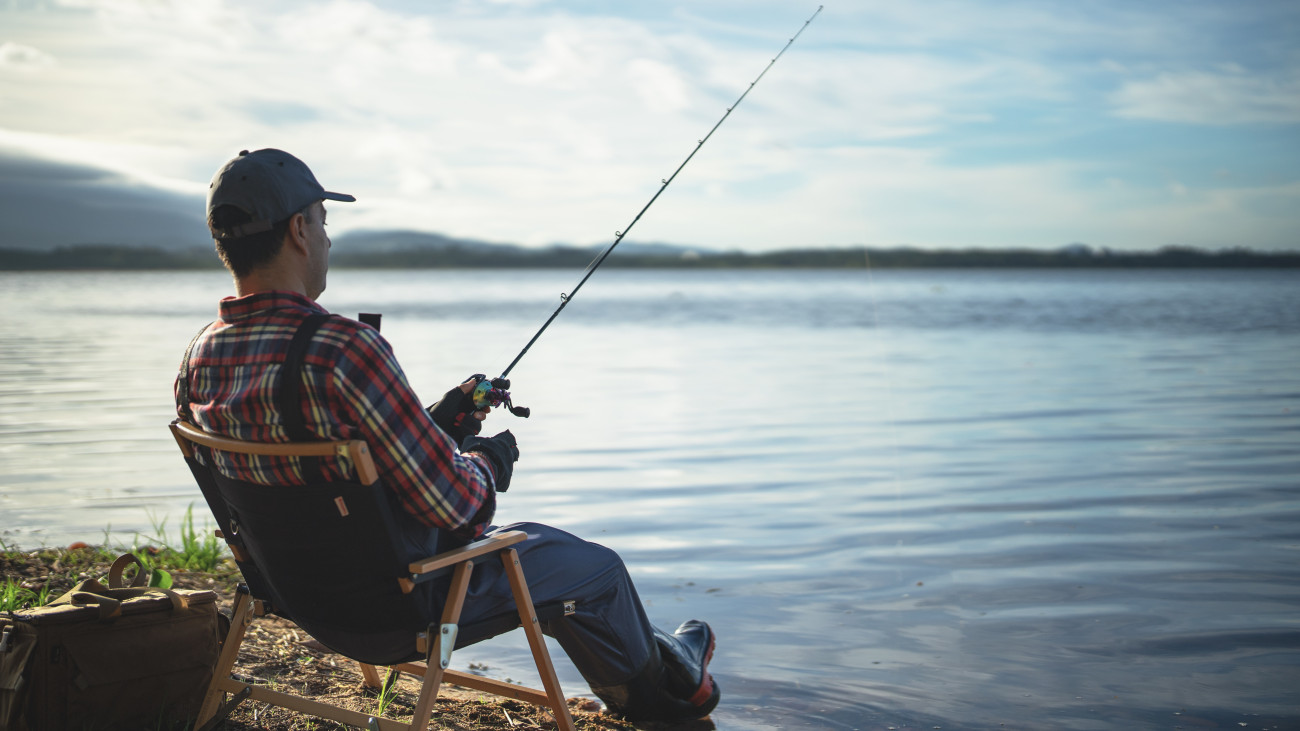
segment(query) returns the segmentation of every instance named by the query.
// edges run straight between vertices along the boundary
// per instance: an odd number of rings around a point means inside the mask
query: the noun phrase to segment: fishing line
[[[825,7],[820,5],[817,9],[746,89],[734,103],[728,107],[722,116],[670,176],[661,180],[661,186],[625,228],[615,232],[614,241],[588,265],[580,279],[570,292],[560,294],[560,304],[507,367],[502,371],[499,377],[490,381],[480,374],[474,377],[480,381],[473,394],[477,406],[497,406],[504,403],[515,416],[527,416],[529,410],[510,404],[508,375],[562,311],[573,299],[581,288],[607,258],[677,176],[748,94]]]

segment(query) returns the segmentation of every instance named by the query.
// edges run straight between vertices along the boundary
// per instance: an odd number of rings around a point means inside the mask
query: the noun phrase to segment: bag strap
[[[302,384],[302,369],[307,351],[316,332],[324,322],[332,316],[328,313],[317,313],[309,316],[303,321],[290,343],[281,370],[281,375],[276,398],[286,431],[292,441],[318,441],[318,437],[307,429],[302,412],[301,388]],[[300,461],[305,479],[309,482],[324,482],[319,457],[302,457]]]
[[[120,616],[122,603],[129,599],[145,596],[167,596],[175,611],[188,610],[189,603],[186,597],[174,591],[153,587],[144,587],[145,567],[135,554],[127,553],[117,558],[110,568],[107,587],[94,579],[84,580],[55,600],[49,602],[48,606],[68,605],[81,607],[94,605],[99,607],[99,620],[104,621]],[[133,563],[140,567],[131,586],[123,586],[122,573]]]
[[[106,596],[107,589],[100,588],[98,592],[93,589],[99,583],[93,579],[84,581],[58,598],[50,602],[45,606],[54,606],[67,605],[79,607],[97,605],[99,609],[99,619],[104,622],[120,615],[121,598]]]
[[[157,588],[122,588],[114,589],[105,587],[95,579],[86,579],[46,606],[58,606],[65,605],[80,607],[95,605],[99,607],[99,620],[107,620],[115,618],[121,614],[121,604],[127,600],[147,596],[166,596],[176,611],[189,609],[189,602],[186,597],[172,590]]]

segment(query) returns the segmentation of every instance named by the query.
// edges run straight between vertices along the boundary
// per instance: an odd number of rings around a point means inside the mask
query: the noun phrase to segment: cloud
[[[0,43],[0,71],[13,71],[21,73],[33,73],[53,66],[57,63],[54,57],[36,48],[12,42]]]
[[[205,182],[219,162],[240,149],[275,145],[307,159],[322,181],[360,197],[337,228],[414,227],[529,244],[594,240],[619,227],[745,90],[794,28],[782,23],[777,37],[735,24],[714,37],[709,23],[666,23],[567,10],[560,5],[492,12],[477,8],[418,14],[358,0],[333,0],[304,13],[293,2],[254,6],[247,2],[137,3],[94,3],[93,26],[82,15],[66,21],[82,28],[64,49],[111,63],[66,71],[42,84],[1,88],[16,103],[0,116],[0,126],[49,130],[51,138],[96,139],[81,148],[88,162],[139,176],[142,171],[122,168],[141,156],[112,153],[149,140],[157,176]],[[722,240],[726,245],[781,246],[771,234],[741,230],[755,195],[774,205],[794,199],[797,185],[813,190],[813,169],[852,189],[857,170],[816,156],[818,150],[922,138],[986,118],[989,95],[1044,93],[1058,81],[1040,65],[1003,56],[951,57],[892,45],[878,48],[849,40],[818,46],[818,33],[837,40],[836,18],[825,12],[816,27],[760,83],[675,186],[711,181],[708,216],[680,219],[688,240]],[[856,223],[822,215],[822,240],[849,235]]]
[[[1260,249],[1296,249],[1298,244],[1294,212],[1300,208],[1300,183],[1284,183],[1279,185],[1238,188],[1194,188],[1180,184],[1165,190],[1117,187],[1112,199],[1098,198],[1097,202],[1107,213],[1106,218],[1095,223],[1094,230],[1097,235],[1089,243],[1108,245],[1101,235],[1121,244],[1117,248],[1137,248],[1123,242],[1139,241],[1143,248],[1177,245],[1214,249],[1241,246]]]
[[[1162,73],[1152,78],[1127,81],[1111,98],[1115,114],[1125,118],[1208,125],[1271,124],[1300,124],[1300,71],[1294,70],[1274,76],[1253,75],[1239,69],[1219,72],[1184,71]]]
[[[113,173],[115,181],[199,197],[215,167],[242,148],[280,147],[304,158],[327,187],[356,194],[359,200],[331,221],[332,229],[407,228],[524,244],[597,242],[622,227],[731,105],[807,15],[782,2],[662,4],[594,4],[573,2],[445,3],[271,0],[64,0],[38,10],[0,10],[11,67],[0,64],[0,148]],[[913,242],[939,246],[984,244],[1056,246],[1097,230],[1097,245],[1144,245],[1153,232],[1104,181],[1119,180],[1167,226],[1178,226],[1165,212],[1202,204],[1213,169],[1233,169],[1238,188],[1274,189],[1295,178],[1283,159],[1258,160],[1260,144],[1233,127],[1249,120],[1293,124],[1300,92],[1283,64],[1267,62],[1267,44],[1214,34],[1240,16],[1203,1],[1171,17],[1168,5],[942,2],[938,5],[831,4],[719,129],[639,227],[640,237],[759,250],[801,243]],[[1206,127],[1193,156],[1180,153],[1167,125],[1193,121]],[[1243,208],[1230,208],[1237,232],[1252,232],[1258,222]],[[1187,189],[1173,210],[1167,198],[1173,180]],[[1101,223],[1126,220],[1134,234]]]
[[[688,106],[689,98],[685,84],[677,70],[657,59],[632,59],[626,66],[629,79],[646,108],[653,113],[669,113],[680,112]]]

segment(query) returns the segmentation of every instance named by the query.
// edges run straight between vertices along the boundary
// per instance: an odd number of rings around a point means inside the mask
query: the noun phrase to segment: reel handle
[[[489,380],[484,374],[475,374],[472,378],[478,382],[471,394],[477,411],[489,407],[497,407],[504,405],[515,417],[526,418],[530,417],[530,409],[513,405],[509,391],[510,385],[509,379],[502,377],[493,378]]]

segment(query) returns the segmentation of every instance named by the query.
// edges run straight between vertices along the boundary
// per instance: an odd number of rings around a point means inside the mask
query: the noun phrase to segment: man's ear
[[[290,218],[286,232],[286,243],[305,254],[307,253],[307,233],[305,216],[301,213],[296,213]]]

